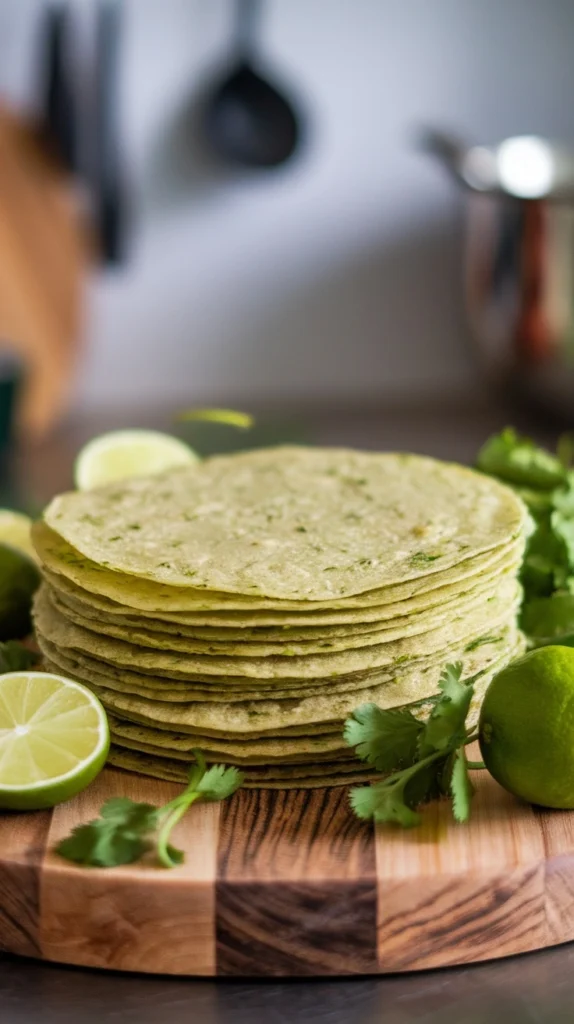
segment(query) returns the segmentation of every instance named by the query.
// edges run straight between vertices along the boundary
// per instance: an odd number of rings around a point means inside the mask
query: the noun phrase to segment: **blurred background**
[[[0,89],[4,111],[0,148],[0,290],[0,329],[7,381],[14,376],[14,352],[29,382],[15,419],[31,436],[45,437],[65,413],[141,420],[143,411],[204,404],[275,410],[372,407],[474,399],[497,379],[510,384],[527,362],[547,409],[556,403],[566,415],[571,401],[564,370],[569,348],[574,229],[571,221],[569,147],[574,144],[574,4],[565,0],[225,0],[0,0]],[[536,136],[534,150],[517,150],[503,168],[501,151],[483,149],[518,136]],[[40,145],[27,134],[32,123],[43,129]],[[464,146],[482,146],[467,163]],[[560,398],[554,393],[558,349]]]

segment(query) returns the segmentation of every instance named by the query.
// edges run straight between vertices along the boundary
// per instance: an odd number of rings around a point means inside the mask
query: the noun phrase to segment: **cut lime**
[[[78,490],[88,490],[130,477],[150,475],[198,461],[199,457],[191,448],[178,438],[160,432],[140,430],[125,430],[112,432],[96,437],[83,448],[77,457],[75,465],[75,482]]]
[[[31,630],[31,607],[32,597],[40,582],[39,570],[29,556],[13,547],[0,543],[0,641],[25,637]]]
[[[7,544],[25,553],[35,561],[37,557],[31,542],[30,532],[32,523],[31,519],[25,514],[7,509],[0,509],[0,542]]]
[[[193,421],[217,423],[232,426],[240,429],[247,430],[253,427],[255,421],[253,415],[235,410],[221,409],[192,409],[184,411],[177,416],[177,419],[184,422]]]
[[[41,672],[15,672],[0,676],[0,807],[15,810],[32,810],[52,807],[72,797],[88,786],[104,767],[109,748],[109,730],[105,711],[95,696],[85,687],[65,677]]]

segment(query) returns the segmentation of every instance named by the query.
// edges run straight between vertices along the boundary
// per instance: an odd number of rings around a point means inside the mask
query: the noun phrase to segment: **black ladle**
[[[290,101],[255,70],[254,45],[255,30],[260,11],[260,0],[236,0],[237,21],[236,40],[237,61],[232,70],[215,89],[205,108],[205,132],[212,148],[219,157],[229,163],[252,167],[275,167],[288,161],[294,153],[301,139],[300,121]]]

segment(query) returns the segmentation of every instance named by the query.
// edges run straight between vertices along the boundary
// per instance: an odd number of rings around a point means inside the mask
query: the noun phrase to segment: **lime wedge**
[[[190,421],[209,422],[223,424],[235,427],[240,429],[247,430],[253,427],[255,421],[253,415],[235,410],[219,409],[190,409],[182,412],[178,414],[177,419],[185,422]]]
[[[14,672],[0,676],[0,807],[15,810],[32,810],[52,807],[72,797],[88,786],[104,766],[109,748],[109,731],[105,711],[91,691],[72,680],[57,675],[39,672]]]
[[[7,509],[0,509],[0,542],[7,544],[25,553],[35,561],[37,557],[30,540],[30,531],[32,523],[31,519],[24,514]]]
[[[26,637],[31,630],[31,609],[32,597],[40,582],[40,574],[37,566],[28,555],[7,544],[0,543],[0,641]]]
[[[75,483],[78,490],[88,490],[131,477],[149,475],[199,461],[199,456],[187,445],[177,438],[160,432],[140,430],[126,430],[107,433],[91,440],[80,452],[75,463]]]

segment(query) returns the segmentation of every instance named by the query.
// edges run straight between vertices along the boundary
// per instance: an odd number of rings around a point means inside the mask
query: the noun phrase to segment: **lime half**
[[[88,490],[130,477],[150,475],[181,466],[185,466],[199,461],[199,456],[186,444],[178,438],[160,432],[140,430],[126,430],[107,433],[91,440],[80,452],[75,463],[75,485],[80,490]]]
[[[24,514],[7,509],[0,509],[0,542],[7,544],[25,553],[35,561],[37,557],[31,542],[30,533],[32,522],[30,518]]]
[[[71,798],[89,785],[105,765],[109,748],[109,730],[105,711],[91,691],[72,680],[57,675],[39,672],[14,672],[0,676],[0,807],[15,810],[32,810],[52,807]]]

